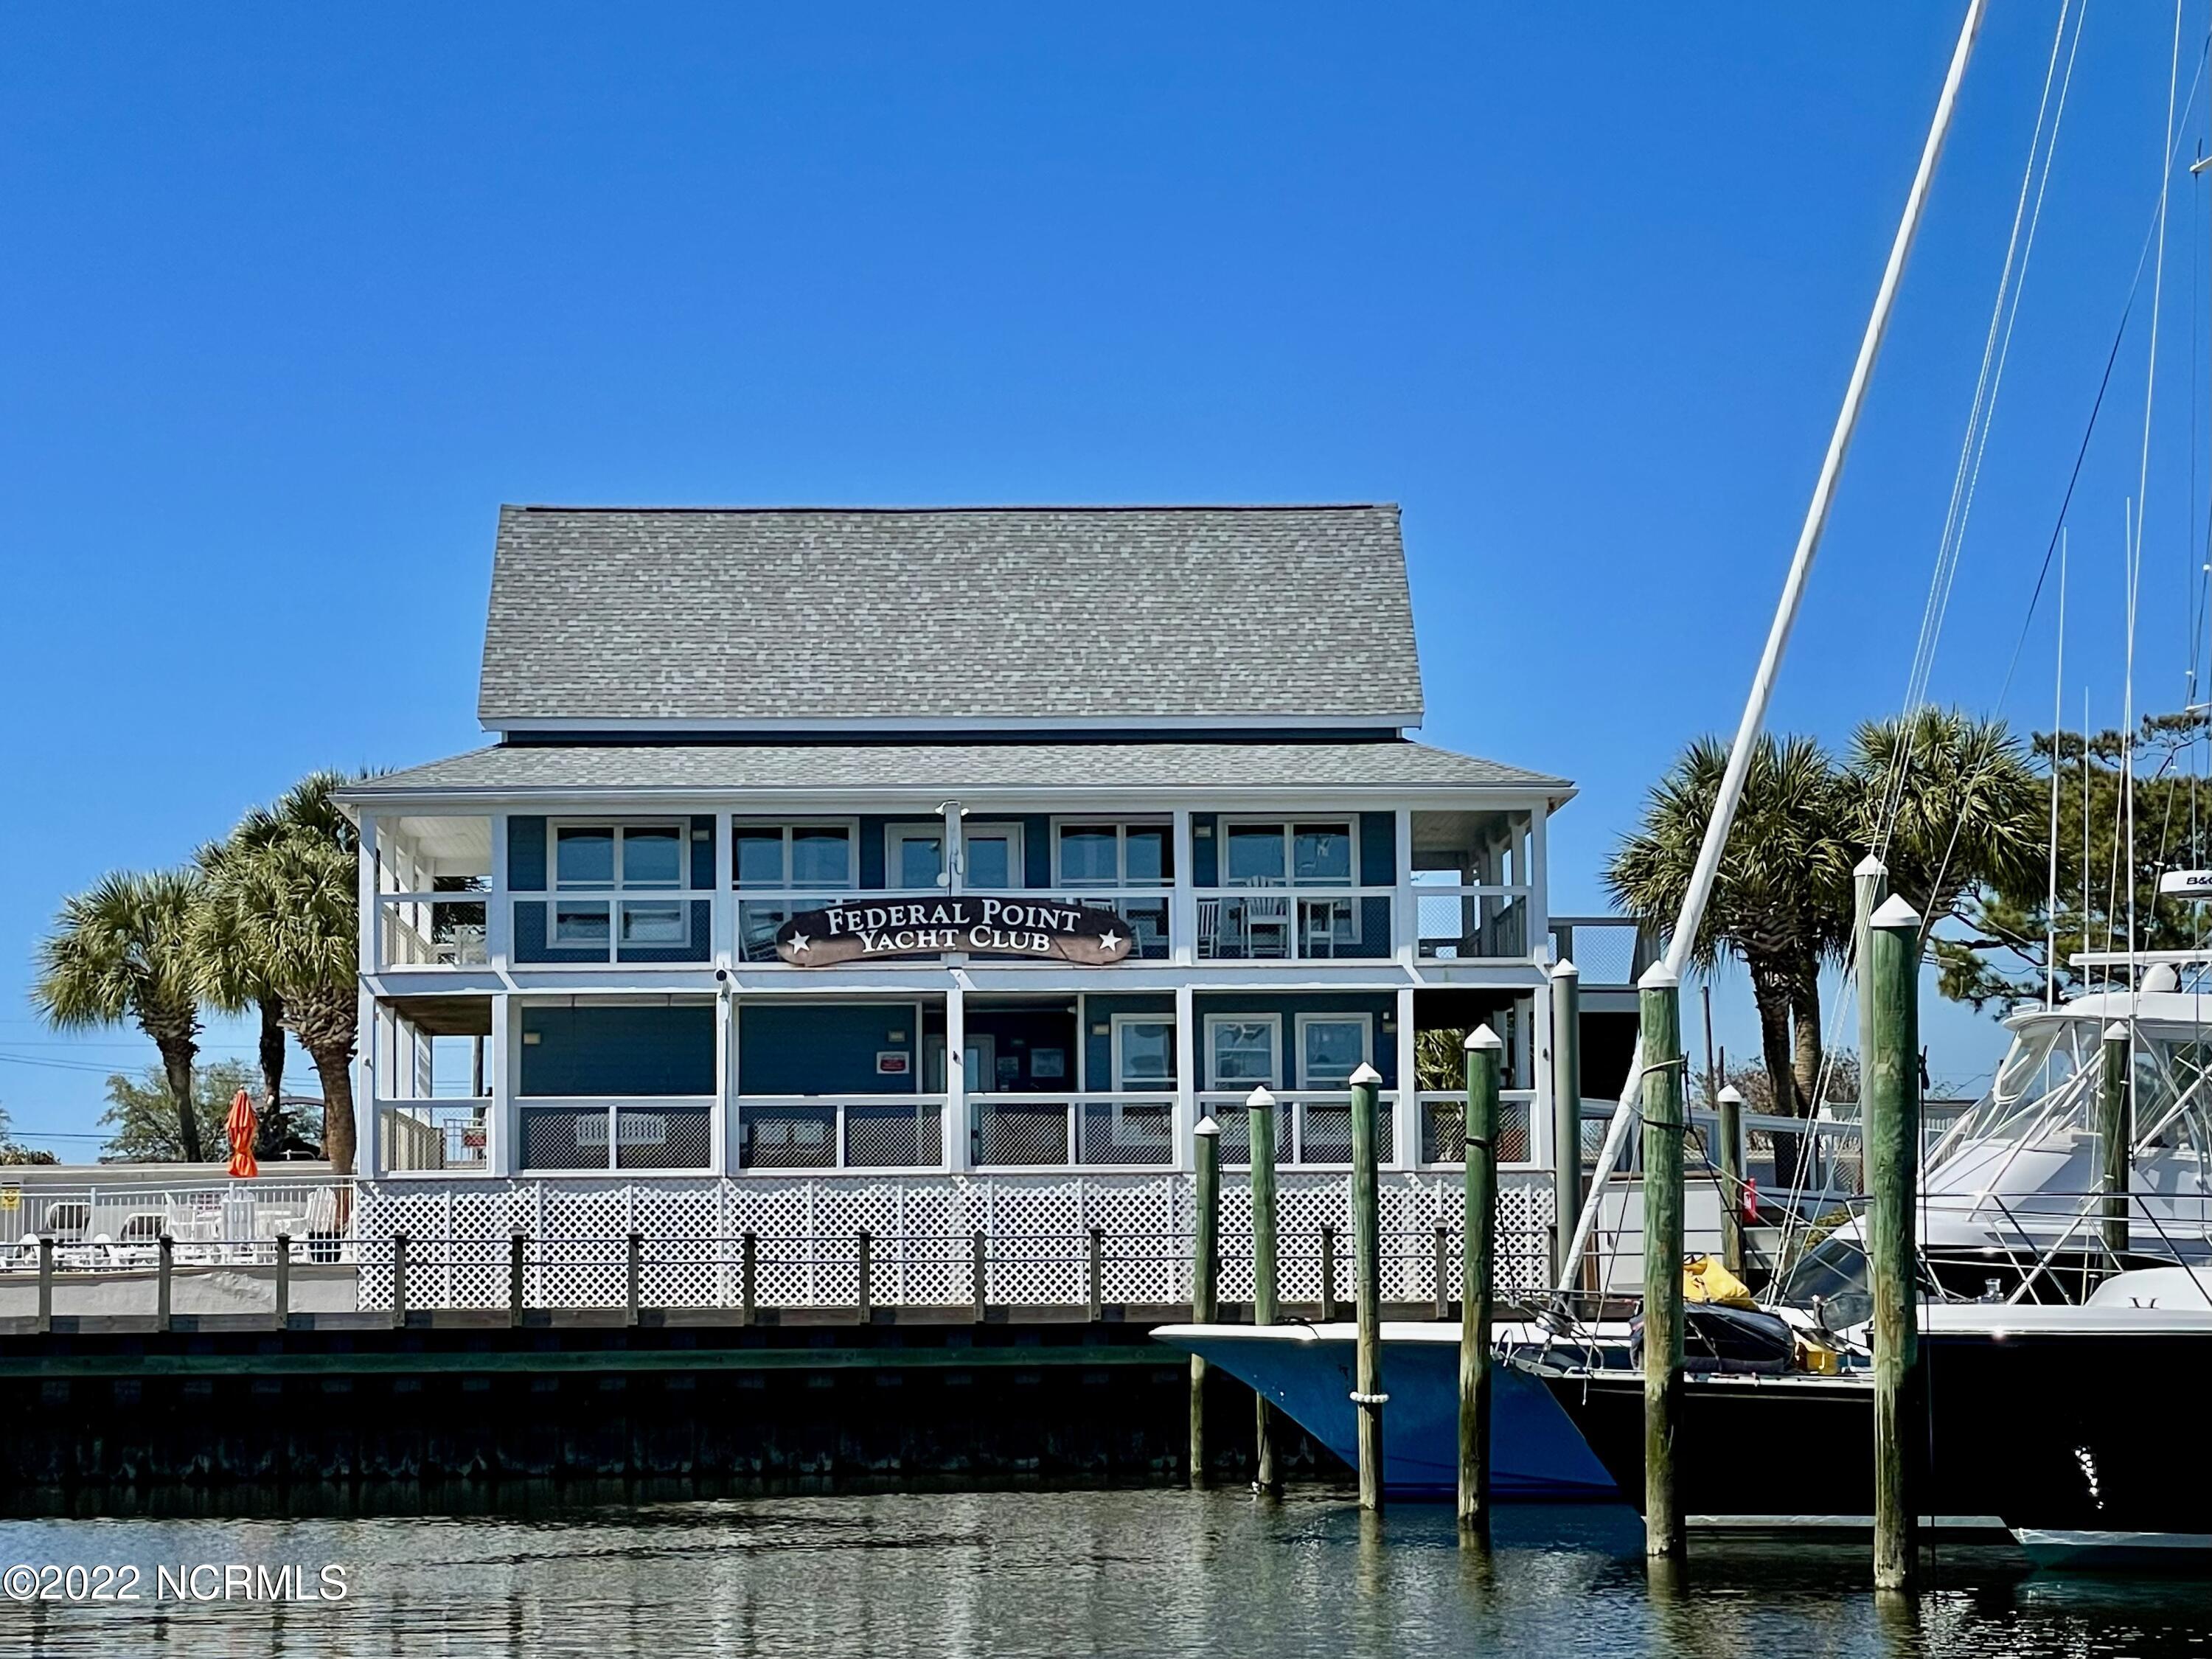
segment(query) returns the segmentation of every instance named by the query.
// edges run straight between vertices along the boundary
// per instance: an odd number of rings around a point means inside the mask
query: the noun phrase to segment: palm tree
[[[1785,1115],[1808,1116],[1818,1091],[1822,1047],[1818,973],[1849,937],[1852,863],[1842,776],[1819,744],[1808,737],[1762,738],[1753,753],[1741,801],[1690,959],[1708,972],[1725,957],[1741,961],[1749,974],[1771,1097]],[[1622,909],[1665,931],[1675,923],[1729,757],[1726,744],[1709,736],[1691,744],[1650,793],[1641,824],[1618,848],[1607,871],[1607,883]],[[1778,1161],[1794,1160],[1778,1147]]]
[[[1861,846],[1876,849],[1889,868],[1891,886],[1921,910],[1923,946],[1939,922],[1969,920],[1961,902],[1984,884],[2004,890],[2040,882],[2048,851],[2048,798],[2019,742],[2003,722],[1925,705],[1904,717],[1861,726],[1855,736],[1846,772],[1856,799],[1854,838]]]
[[[248,944],[235,906],[210,904],[204,911],[193,937],[200,964],[202,994],[210,1005],[228,1013],[255,1012],[258,1017],[258,1057],[266,1101],[258,1137],[264,1153],[276,1156],[292,1141],[282,1104],[286,1048],[285,1003]],[[351,858],[358,846],[354,828],[332,799],[332,792],[349,780],[343,773],[323,769],[303,778],[270,806],[249,808],[226,840],[203,847],[196,860],[213,888],[222,891],[221,872],[225,861],[246,857],[286,836],[302,835],[324,839]]]
[[[199,1162],[204,1152],[192,1107],[192,1076],[200,1027],[198,960],[190,943],[193,922],[204,900],[204,883],[196,870],[148,873],[114,873],[64,902],[55,931],[41,942],[33,1001],[58,1030],[84,1030],[135,1022],[156,1045],[179,1130],[179,1142],[188,1161]]]
[[[232,997],[270,998],[283,1026],[299,1039],[321,1079],[325,1101],[325,1152],[336,1172],[351,1173],[356,1155],[350,1066],[357,1042],[358,843],[353,828],[331,802],[331,791],[348,781],[342,775],[321,771],[302,781],[270,809],[249,814],[210,862],[207,902],[194,936],[200,947],[202,982]]]

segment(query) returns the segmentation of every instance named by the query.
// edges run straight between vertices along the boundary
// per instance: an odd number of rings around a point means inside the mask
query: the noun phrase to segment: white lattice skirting
[[[975,1301],[975,1236],[984,1236],[985,1300],[1000,1306],[1082,1306],[1091,1296],[1092,1231],[1098,1231],[1099,1300],[1112,1305],[1169,1306],[1188,1302],[1194,1203],[1190,1175],[830,1176],[611,1180],[542,1178],[363,1182],[356,1213],[362,1310],[392,1307],[395,1235],[407,1236],[406,1303],[413,1309],[509,1306],[512,1237],[524,1235],[524,1303],[532,1308],[619,1308],[628,1300],[629,1237],[641,1236],[638,1301],[645,1308],[736,1308],[743,1304],[746,1235],[753,1236],[753,1300],[758,1308],[854,1307],[860,1299],[861,1235],[867,1235],[869,1301],[877,1307],[961,1306]],[[1462,1197],[1457,1172],[1385,1174],[1381,1188],[1382,1293],[1389,1302],[1433,1302],[1441,1256],[1447,1298],[1457,1296]],[[1279,1296],[1291,1304],[1320,1302],[1323,1229],[1334,1229],[1335,1295],[1348,1305],[1352,1289],[1349,1175],[1284,1173],[1279,1176]],[[1547,1174],[1501,1173],[1498,1247],[1499,1291],[1538,1291],[1546,1279],[1553,1202]],[[1220,1297],[1249,1301],[1252,1286],[1249,1188],[1231,1180],[1222,1191]]]

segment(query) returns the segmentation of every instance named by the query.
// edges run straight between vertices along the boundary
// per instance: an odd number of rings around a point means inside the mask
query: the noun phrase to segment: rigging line
[[[2158,222],[2157,253],[2153,264],[2153,290],[2146,368],[2146,380],[2138,488],[2134,506],[2131,544],[2128,555],[2126,661],[2127,679],[2124,689],[2124,768],[2122,777],[2128,861],[2129,986],[2132,992],[2137,982],[2136,955],[2138,949],[2136,893],[2133,691],[2135,650],[2140,590],[2142,537],[2147,510],[2147,480],[2152,429],[2161,307],[2165,248],[2172,168],[2183,0],[2175,0],[2168,100],[2164,140],[2163,171]],[[2130,1069],[2129,1092],[2131,1103],[2136,1092],[2133,1072]]]
[[[1993,338],[2000,315],[2003,317],[2003,330],[1978,434],[1969,433],[1972,466],[1965,474],[1963,499],[1956,501],[1956,526],[1950,531],[1948,562],[1939,549],[1937,580],[1931,583],[1931,597],[1940,585],[1931,629],[1925,630],[1925,649],[1917,686],[1908,691],[1908,708],[1924,699],[1963,556],[1963,549],[2014,331],[2067,105],[2087,6],[2085,3],[2075,19],[2075,29],[2039,177],[2034,162],[2033,139],[2021,188],[2024,202],[2030,178],[2036,177],[2035,198],[2008,306],[2002,278],[1997,305],[1990,319]],[[2019,210],[2016,206],[2014,236],[2019,237]],[[2058,33],[2064,33],[2064,12],[2062,6]],[[1961,469],[1966,470],[1967,455],[1962,447]],[[2054,61],[2059,40],[2055,35],[2052,47]],[[2048,100],[2049,72],[2047,69],[2045,97]],[[2043,112],[2039,109],[2038,129],[2039,134]]]

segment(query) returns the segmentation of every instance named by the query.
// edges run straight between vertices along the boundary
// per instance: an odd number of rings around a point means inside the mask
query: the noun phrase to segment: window
[[[895,890],[929,890],[941,885],[945,869],[945,838],[941,827],[895,829],[889,836],[887,885]]]
[[[1288,823],[1231,823],[1225,825],[1224,885],[1283,885],[1350,886],[1356,884],[1352,827],[1347,820]]]
[[[1241,1089],[1261,1085],[1276,1087],[1280,1075],[1280,1017],[1276,1015],[1216,1015],[1206,1016],[1209,1085],[1214,1090]]]
[[[733,866],[736,884],[740,890],[844,890],[854,886],[854,830],[849,823],[757,824],[740,822],[732,827]]]
[[[563,948],[606,951],[610,945],[649,947],[684,946],[690,944],[690,908],[683,897],[631,898],[629,894],[682,894],[688,887],[689,829],[684,822],[622,825],[574,824],[556,826],[554,832],[554,944]],[[579,897],[586,894],[626,896],[605,898]]]
[[[1072,889],[1169,884],[1172,880],[1171,830],[1168,824],[1063,823],[1058,827],[1059,884]]]
[[[1021,831],[1019,824],[980,824],[963,827],[962,837],[963,887],[979,890],[1012,890],[1025,885]]]
[[[1371,1023],[1367,1016],[1301,1014],[1297,1018],[1300,1087],[1321,1090],[1336,1090],[1348,1087],[1352,1073],[1371,1059]]]
[[[1115,1015],[1112,1021],[1113,1066],[1116,1089],[1134,1091],[1163,1091],[1176,1086],[1176,1028],[1172,1017],[1152,1015]]]

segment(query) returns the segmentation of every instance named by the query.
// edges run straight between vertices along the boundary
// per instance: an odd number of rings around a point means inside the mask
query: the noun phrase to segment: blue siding
[[[859,823],[857,870],[860,888],[863,890],[882,890],[885,884],[885,819],[880,817],[863,817]]]
[[[508,848],[508,885],[514,890],[543,891],[547,887],[547,820],[540,816],[516,816],[507,819]]]
[[[1193,884],[1201,888],[1219,885],[1218,816],[1212,813],[1194,813],[1193,817]]]
[[[715,1012],[711,1005],[593,1006],[524,1006],[518,1093],[528,1097],[619,1095],[706,1095],[714,1093]]]
[[[690,818],[691,835],[690,885],[695,890],[710,890],[718,885],[715,877],[715,817],[711,815],[696,815]]]
[[[1113,1071],[1111,1042],[1111,1020],[1115,1014],[1157,1014],[1172,1017],[1175,1004],[1173,994],[1136,994],[1087,995],[1084,1005],[1086,1026],[1083,1035],[1086,1079],[1091,1091],[1107,1091],[1117,1085]],[[1097,1033],[1090,1028],[1103,1025],[1108,1028],[1104,1033]]]
[[[1051,843],[1051,820],[1046,815],[1029,815],[1022,817],[1024,863],[1024,884],[1030,889],[1048,888],[1053,883],[1053,850]]]
[[[777,1095],[900,1094],[920,1091],[918,1010],[911,1004],[825,1004],[781,1000],[773,1003],[747,1003],[739,1005],[738,1060],[740,1093]],[[874,1069],[878,1050],[902,1049],[908,1057],[906,1075],[879,1076]],[[903,1033],[900,1040],[891,1040],[891,1031]]]
[[[1359,884],[1369,886],[1389,886],[1396,884],[1395,813],[1370,811],[1360,814],[1358,827],[1359,843]]]

